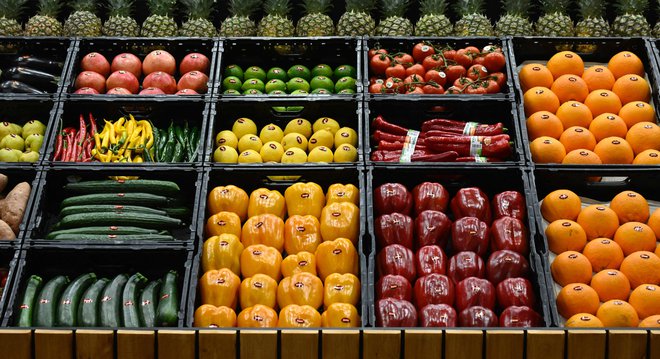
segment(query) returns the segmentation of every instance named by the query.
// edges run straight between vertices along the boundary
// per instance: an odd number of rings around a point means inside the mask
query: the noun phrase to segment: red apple
[[[106,81],[105,77],[98,73],[91,71],[82,71],[77,77],[74,85],[75,89],[79,89],[85,87],[89,87],[94,89],[98,92],[101,93],[105,92],[106,86]]]
[[[191,89],[183,89],[176,92],[175,95],[197,95],[199,94],[195,91]]]
[[[106,88],[111,89],[117,87],[121,87],[127,89],[133,94],[138,93],[139,89],[139,82],[135,75],[128,71],[122,70],[113,72],[106,81]]]
[[[210,60],[204,55],[200,53],[190,53],[183,58],[179,66],[179,73],[183,74],[187,73],[191,71],[199,71],[207,75],[209,74]]]
[[[154,50],[146,56],[142,64],[142,71],[146,76],[154,72],[161,71],[169,74],[174,75],[176,68],[176,61],[174,57],[168,52],[163,50]]]
[[[84,94],[86,95],[99,94],[99,93],[96,89],[89,87],[83,87],[79,89],[78,89],[73,93],[76,94]]]
[[[206,93],[208,89],[207,82],[208,84],[208,76],[201,72],[197,71],[190,71],[192,72],[185,73],[179,80],[177,87],[178,90],[187,89],[192,89],[199,93]]]
[[[159,88],[166,94],[173,94],[177,91],[177,87],[175,78],[171,75],[167,73],[161,71],[157,71],[151,73],[144,78],[143,83],[143,87],[147,88],[150,87],[155,87]]]
[[[111,89],[105,94],[112,95],[131,95],[132,93],[127,89],[120,87],[116,87]]]
[[[142,74],[142,63],[140,59],[136,56],[132,54],[128,53],[123,53],[114,57],[111,66],[111,72],[122,70],[130,72],[135,75],[136,78],[140,78]]]
[[[82,58],[80,66],[82,71],[93,71],[98,73],[106,77],[110,74],[110,64],[106,58],[98,52],[93,52],[86,55]]]
[[[138,93],[141,95],[163,95],[166,93],[164,92],[160,88],[152,87],[147,87],[149,88],[145,88]]]

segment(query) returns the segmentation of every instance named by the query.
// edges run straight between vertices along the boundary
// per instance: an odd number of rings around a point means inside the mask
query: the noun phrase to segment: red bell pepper
[[[409,216],[398,213],[392,213],[390,214],[385,214],[377,217],[374,222],[374,229],[377,242],[379,248],[383,248],[391,244],[400,244],[407,248],[413,249],[413,236],[414,230],[413,221]]]
[[[471,251],[475,252],[480,256],[485,256],[488,250],[490,241],[490,230],[486,223],[474,217],[463,217],[454,222],[452,226],[452,247],[454,251]]]
[[[384,120],[383,116],[378,116],[371,122],[371,127],[374,129],[385,132],[390,134],[403,136],[407,135],[408,129],[388,122]]]
[[[417,326],[417,312],[414,306],[408,301],[391,298],[387,298],[378,301],[376,305],[376,325],[379,327],[413,327]]]
[[[436,245],[430,245],[419,248],[415,255],[415,265],[418,276],[421,276],[433,273],[442,274],[446,274],[446,268],[448,259],[442,248]]]
[[[459,326],[464,327],[497,327],[499,323],[496,314],[490,309],[478,306],[475,306],[465,309],[459,313]]]
[[[457,314],[452,306],[445,304],[429,304],[421,309],[419,313],[419,321],[421,327],[455,327],[457,323]]]
[[[415,226],[416,240],[417,247],[422,247],[428,245],[437,245],[444,248],[447,244],[451,233],[452,222],[444,213],[437,211],[427,210],[420,213],[415,220]]]
[[[526,306],[512,306],[505,309],[501,314],[499,320],[500,327],[522,327],[526,328],[533,327],[538,327],[543,325],[543,319],[536,311]]]
[[[534,290],[530,281],[524,278],[507,278],[499,283],[496,288],[497,301],[500,308],[506,308],[512,306],[521,306],[534,307],[536,300]]]
[[[468,277],[457,284],[456,289],[456,308],[458,311],[462,311],[467,308],[475,306],[481,306],[493,310],[495,306],[495,286],[487,280],[474,277]]]
[[[416,279],[416,272],[414,264],[414,255],[412,250],[398,244],[393,244],[383,248],[378,255],[377,260],[378,272],[381,277],[389,274],[400,275],[404,277],[411,283]]]
[[[529,236],[525,226],[521,220],[509,216],[505,217],[502,217],[494,221],[491,227],[491,250],[495,251],[504,249],[511,250],[524,255],[527,255],[529,250]]]
[[[455,290],[454,285],[448,277],[444,275],[435,273],[432,273],[418,278],[415,283],[414,287],[414,299],[417,308],[422,308],[429,304],[442,304],[453,305],[455,298]]]
[[[466,251],[464,252],[459,252],[450,258],[448,268],[448,275],[455,284],[466,278],[471,277],[486,278],[486,273],[484,261],[475,252]]]
[[[412,207],[412,195],[403,184],[396,183],[389,183],[379,186],[374,192],[374,206],[376,210],[376,214],[379,215],[388,214],[396,212],[407,215],[410,215]]]
[[[477,155],[485,157],[490,157],[506,159],[512,155],[512,144],[509,135],[503,134],[495,136],[467,136],[445,137],[434,136],[425,138],[425,145],[432,150],[437,152],[456,151],[461,156],[473,156]]]
[[[508,278],[519,277],[524,277],[528,274],[529,268],[529,263],[523,256],[515,252],[508,250],[500,250],[491,254],[487,262],[487,277],[489,281],[495,285]]]
[[[412,286],[408,280],[404,277],[399,275],[385,275],[380,278],[377,283],[375,288],[376,292],[377,300],[388,298],[392,298],[409,301],[412,301]]]
[[[413,196],[415,215],[417,215],[426,210],[434,210],[446,213],[449,204],[450,196],[448,191],[440,183],[430,182],[424,182],[414,187],[413,192]]]
[[[451,209],[455,219],[458,219],[464,217],[476,217],[490,225],[491,221],[491,215],[490,202],[487,195],[480,189],[475,187],[468,188],[463,188],[458,191],[451,201]]]
[[[494,196],[492,202],[492,207],[494,218],[496,219],[507,216],[516,218],[522,221],[526,219],[526,203],[523,195],[516,191],[505,191]]]

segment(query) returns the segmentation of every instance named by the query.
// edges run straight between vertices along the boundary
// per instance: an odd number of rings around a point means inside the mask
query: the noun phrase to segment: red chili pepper
[[[93,141],[89,140],[92,138],[88,137],[85,144],[84,157],[84,161],[82,162],[91,162],[91,158],[92,158],[91,152],[93,145]]]
[[[393,151],[402,150],[404,146],[404,142],[395,141],[397,142],[384,141],[380,141],[377,148],[378,150]],[[423,150],[427,149],[427,146],[419,144],[415,146],[415,150]]]
[[[89,113],[90,132],[90,137],[91,137],[97,133],[97,125],[95,120],[91,113]]]
[[[382,116],[377,116],[372,122],[371,126],[377,130],[391,134],[395,135],[404,136],[408,134],[408,129],[388,122],[384,120]]]
[[[455,132],[451,132],[442,130],[429,130],[431,131],[423,132],[419,135],[424,138],[433,137],[452,137],[463,136],[462,132],[461,134]]]
[[[458,158],[458,153],[454,151],[446,151],[448,152],[430,154],[417,156],[413,154],[412,162],[453,162]]]
[[[420,151],[416,150],[411,157],[411,162],[453,162],[458,157],[458,153],[453,151],[449,151],[442,153],[429,153],[423,150]],[[374,151],[371,155],[371,160],[375,162],[399,162],[401,155],[401,151]]]
[[[425,132],[436,130],[461,134],[465,134],[467,122],[461,121],[442,119],[435,119],[426,121],[422,125],[422,131]],[[506,130],[501,122],[493,124],[484,124],[478,123],[477,122],[472,132],[467,135],[482,136],[493,136],[503,134]]]
[[[429,137],[425,139],[428,147],[435,152],[456,151],[461,157],[465,157],[478,155],[486,157],[507,158],[512,154],[512,144],[507,134],[494,136],[470,136],[448,137]],[[477,144],[480,148],[476,148],[476,154],[472,144]]]
[[[75,138],[73,133],[69,132],[67,135],[66,140],[66,148],[65,155],[63,159],[64,162],[73,162],[74,160],[75,144]]]
[[[495,162],[502,162],[503,160],[499,158],[490,157],[470,156],[468,157],[460,157],[456,159],[456,162],[486,162],[490,163]]]
[[[62,157],[63,137],[63,132],[61,132],[57,135],[56,139],[55,152],[53,159],[53,161],[59,161]]]
[[[401,150],[395,150],[391,151],[385,150],[378,150],[371,153],[371,160],[377,162],[399,162],[401,155]],[[430,154],[424,150],[416,150],[413,154],[418,156]]]
[[[378,130],[373,133],[373,137],[375,141],[399,142],[403,143],[407,141],[407,136],[405,135],[396,135],[384,132]],[[424,145],[424,139],[422,138],[418,138],[416,144],[419,145]]]

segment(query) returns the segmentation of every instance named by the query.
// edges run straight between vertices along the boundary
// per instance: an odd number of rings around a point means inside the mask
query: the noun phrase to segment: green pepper
[[[190,161],[194,161],[196,157],[200,139],[201,133],[200,129],[197,127],[193,127],[190,131],[190,133],[188,137],[189,150],[188,154],[189,158]]]
[[[184,129],[180,126],[175,126],[175,130],[174,131],[176,138],[177,141],[183,145],[185,144],[185,140]]]
[[[176,141],[169,141],[171,142],[167,142],[162,153],[162,155],[159,159],[160,162],[172,162],[172,160],[176,145]]]
[[[180,142],[176,141],[175,140],[176,144],[174,151],[173,150],[173,155],[170,162],[182,162],[184,158],[185,152],[185,146]]]
[[[189,157],[190,149],[189,138],[191,129],[189,127],[188,121],[184,121],[183,134],[183,138],[184,156],[183,161],[188,162],[192,161]]]
[[[168,142],[168,134],[166,130],[164,129],[160,129],[159,131],[159,135],[160,141],[156,149],[156,158],[161,162],[165,162],[160,158],[164,156],[165,151],[165,147]]]

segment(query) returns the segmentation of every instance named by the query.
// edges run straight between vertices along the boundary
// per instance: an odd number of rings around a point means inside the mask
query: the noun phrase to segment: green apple
[[[246,81],[249,79],[258,79],[262,82],[266,81],[266,72],[261,68],[257,66],[252,66],[250,67],[244,71],[244,80]]]
[[[333,91],[334,89],[334,85],[333,81],[329,78],[325,76],[316,76],[311,80],[310,85],[311,89],[313,90],[321,88],[329,91]]]
[[[349,89],[355,91],[357,87],[356,85],[356,81],[354,78],[350,77],[343,77],[336,82],[335,87],[335,91],[337,92],[341,92],[342,90]]]
[[[3,137],[0,141],[0,148],[8,148],[15,149],[21,151],[23,151],[25,147],[25,140],[19,135],[14,134],[10,134]]]
[[[274,91],[285,91],[287,87],[285,82],[279,79],[272,79],[265,84],[265,92],[269,94],[270,94]]]
[[[18,125],[8,122],[1,122],[0,125],[0,139],[4,138],[5,136],[9,134],[13,134],[22,135],[22,127]]]
[[[247,80],[242,84],[241,88],[243,91],[252,90],[258,90],[262,92],[263,92],[265,88],[265,84],[259,79],[253,79],[255,78]]]
[[[248,89],[243,92],[243,95],[263,95],[263,91],[261,91],[257,89]]]
[[[332,77],[333,75],[333,70],[329,65],[325,64],[320,64],[316,66],[311,70],[311,76],[314,77],[319,76]]]
[[[287,81],[288,80],[288,76],[286,72],[281,68],[277,67],[270,68],[267,74],[267,80],[278,79],[283,81]]]
[[[273,91],[268,93],[269,96],[279,96],[288,95],[285,91],[279,90],[275,90]]]
[[[43,136],[45,133],[46,127],[44,124],[37,120],[30,120],[32,121],[28,121],[25,125],[23,125],[22,132],[22,136],[25,140],[29,135],[34,134],[39,134]]]
[[[1,149],[0,150],[0,162],[18,162],[19,158],[19,157],[22,152],[17,152],[10,148],[3,148]]]
[[[305,90],[301,89],[297,90],[296,90],[290,93],[290,95],[309,95],[309,92]]]
[[[345,88],[338,92],[337,93],[337,94],[342,95],[352,95],[356,93],[356,91],[352,89],[348,88]]]
[[[232,90],[227,90],[222,93],[225,95],[241,95],[242,93],[240,91],[231,89]]]
[[[222,83],[223,87],[223,89],[228,90],[239,90],[241,89],[243,84],[241,80],[237,77],[233,76],[229,76],[229,77],[224,78]]]
[[[226,146],[220,146],[214,151],[213,158],[214,162],[223,163],[237,163],[238,159],[238,154],[236,150],[232,147]]]
[[[224,73],[223,77],[228,77],[233,76],[238,78],[242,80],[244,77],[244,72],[241,67],[235,64],[233,64],[226,67]]]
[[[309,94],[314,95],[331,95],[332,93],[332,91],[330,91],[324,88],[316,88]]]
[[[25,149],[37,152],[41,149],[44,140],[44,136],[38,133],[34,133],[30,135],[25,139]]]
[[[287,91],[291,93],[298,90],[302,90],[306,92],[310,92],[310,85],[308,81],[300,77],[294,77],[296,78],[291,78],[287,83]]]
[[[298,77],[302,78],[308,81],[311,79],[311,72],[306,66],[297,64],[299,65],[295,65],[291,66],[287,72],[288,77],[291,79]]]
[[[27,152],[22,152],[20,156],[18,161],[21,162],[36,162],[38,161],[40,156],[39,152],[35,151],[25,151]]]
[[[340,79],[344,77],[350,77],[355,78],[357,77],[357,73],[356,68],[350,65],[342,65],[337,67],[334,71],[334,79],[336,80]]]

